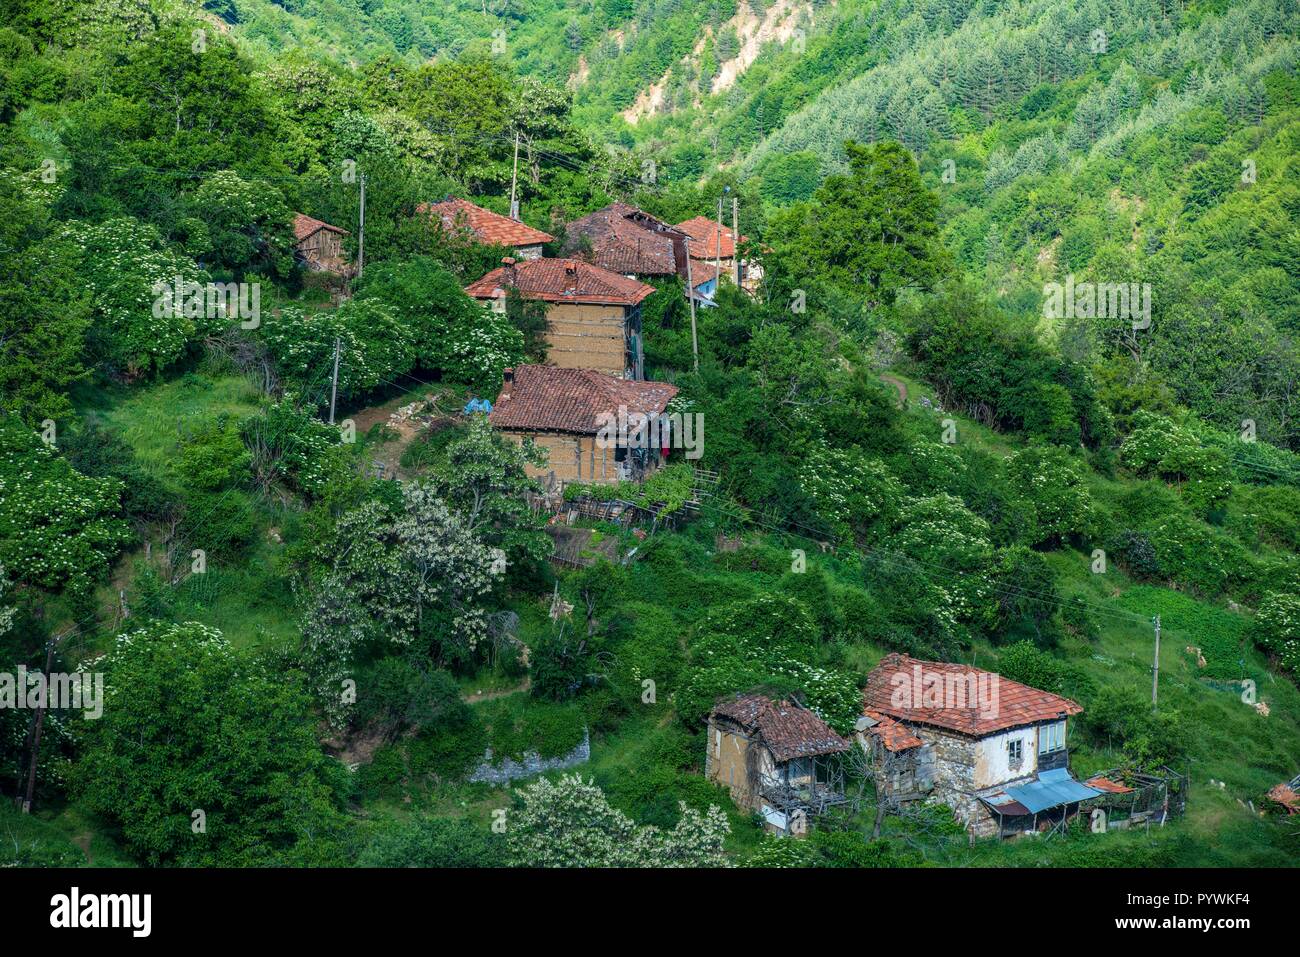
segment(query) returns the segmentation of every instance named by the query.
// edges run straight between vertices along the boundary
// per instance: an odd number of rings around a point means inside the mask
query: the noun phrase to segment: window
[[[1061,750],[1065,747],[1065,721],[1061,721],[1039,727],[1039,753],[1044,754]]]
[[[1023,758],[1023,740],[1018,738],[1007,742],[1008,754],[1008,760],[1013,766],[1019,764]]]

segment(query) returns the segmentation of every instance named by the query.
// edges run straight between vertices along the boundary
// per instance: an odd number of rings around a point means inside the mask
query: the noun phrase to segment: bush
[[[1300,598],[1293,594],[1272,593],[1262,602],[1249,628],[1249,634],[1256,644],[1278,658],[1282,665],[1296,675],[1300,675]]]
[[[493,833],[489,827],[461,818],[421,818],[407,821],[389,823],[377,829],[356,862],[363,867],[395,868],[399,867],[436,868],[507,867],[507,856],[503,838]]]
[[[229,416],[221,415],[200,425],[180,443],[179,475],[187,487],[207,492],[233,487],[247,479],[251,456],[242,442],[238,425]]]
[[[463,727],[469,720],[469,707],[462,701],[457,683],[446,671],[419,666],[407,658],[393,656],[382,659],[367,669],[359,683],[358,716],[363,723],[377,725],[388,739],[393,740],[408,730],[420,731]]]

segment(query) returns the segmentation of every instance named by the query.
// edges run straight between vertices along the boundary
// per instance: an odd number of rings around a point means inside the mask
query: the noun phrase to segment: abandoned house
[[[704,216],[698,216],[676,224],[674,228],[690,237],[690,256],[692,260],[692,272],[696,275],[712,275],[720,270],[721,274],[730,276],[732,281],[751,294],[756,293],[763,275],[760,263],[755,259],[750,258],[737,260],[739,254],[737,240],[733,230]],[[716,282],[709,288],[700,290],[710,295],[716,288]],[[748,238],[742,235],[739,242],[746,242]]]
[[[543,244],[553,241],[554,236],[531,227],[518,220],[491,211],[459,198],[449,196],[441,202],[420,204],[416,210],[418,214],[437,217],[446,232],[470,238],[479,243],[510,248],[517,259],[535,259],[541,257]]]
[[[521,444],[527,438],[549,454],[546,466],[525,468],[530,476],[544,480],[551,490],[570,482],[612,484],[619,481],[640,480],[662,464],[670,438],[663,429],[649,428],[639,438],[633,428],[627,438],[609,442],[600,439],[602,425],[624,413],[628,419],[638,415],[657,422],[678,390],[676,386],[661,382],[628,380],[585,369],[570,369],[539,365],[521,365],[504,372],[502,389],[487,419],[503,435]],[[662,445],[647,442],[653,436]]]
[[[802,834],[811,819],[844,802],[843,770],[837,757],[852,746],[812,711],[793,701],[774,701],[760,694],[745,694],[717,703],[708,717],[706,777],[727,788],[736,804],[762,815],[767,830],[781,835]]]
[[[495,311],[505,311],[508,291],[513,288],[526,299],[547,302],[547,360],[551,365],[568,369],[590,369],[611,375],[635,379],[643,378],[643,352],[640,304],[655,291],[654,287],[576,259],[534,259],[517,262],[507,257],[501,266],[466,288],[466,293]]]
[[[563,248],[564,254],[629,277],[655,279],[679,276],[684,283],[689,279],[696,302],[706,307],[713,306],[719,271],[696,250],[690,236],[632,205],[617,202],[568,224]]]
[[[348,231],[300,213],[295,213],[293,226],[295,239],[293,248],[296,260],[308,271],[348,275],[351,270],[351,263],[342,246],[342,237],[349,235]]]
[[[896,653],[886,656],[870,674],[864,692],[864,710],[854,734],[871,759],[879,796],[900,806],[912,801],[947,804],[975,837],[1009,836],[1059,825],[1078,812],[1078,803],[1103,793],[1075,780],[1070,774],[1066,742],[1067,718],[1083,711],[1075,701],[966,665],[916,660]]]

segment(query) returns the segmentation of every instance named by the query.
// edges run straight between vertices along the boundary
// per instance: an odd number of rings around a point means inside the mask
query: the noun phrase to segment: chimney
[[[516,260],[512,257],[508,256],[501,259],[506,284],[512,286],[516,286]]]

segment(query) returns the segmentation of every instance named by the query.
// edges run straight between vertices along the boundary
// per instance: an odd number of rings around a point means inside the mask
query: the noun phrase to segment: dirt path
[[[906,408],[908,397],[908,388],[905,382],[895,376],[883,372],[880,377],[883,381],[895,387],[898,393],[898,408]]]
[[[408,478],[406,471],[400,467],[400,460],[406,448],[424,428],[424,422],[415,419],[393,416],[399,409],[421,401],[408,395],[396,397],[383,404],[362,409],[351,416],[357,435],[365,435],[378,423],[397,435],[395,439],[372,446],[369,451],[372,461],[383,465],[383,476],[388,477]],[[446,394],[435,390],[428,393],[436,401]]]
[[[472,695],[462,695],[462,700],[469,704],[476,704],[528,691],[531,686],[531,678],[526,676],[519,685],[509,688],[483,692],[483,690]]]

